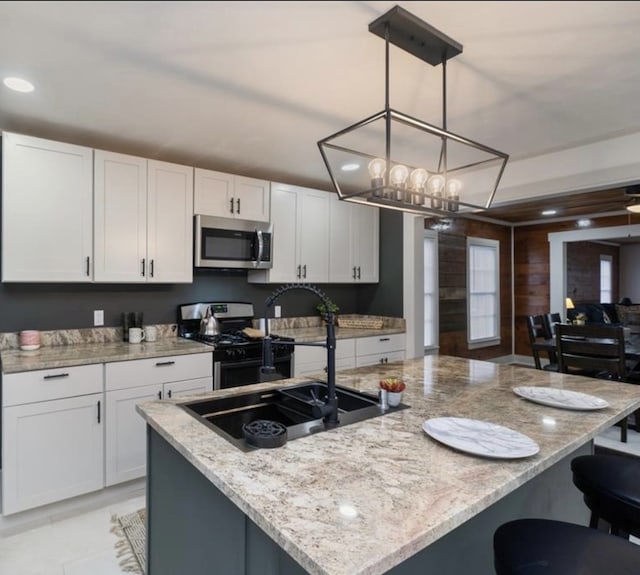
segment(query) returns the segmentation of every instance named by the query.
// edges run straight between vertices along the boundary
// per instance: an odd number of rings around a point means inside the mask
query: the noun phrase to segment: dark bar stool
[[[640,571],[640,547],[623,539],[583,526],[557,521],[541,519],[520,519],[503,524],[495,531],[493,544],[495,573],[499,575],[637,575]]]
[[[598,529],[599,520],[603,520],[611,526],[610,534],[628,538],[629,534],[640,538],[640,460],[624,456],[596,454],[580,456],[573,459],[571,463],[574,484],[584,495],[584,502],[591,511],[590,528]]]

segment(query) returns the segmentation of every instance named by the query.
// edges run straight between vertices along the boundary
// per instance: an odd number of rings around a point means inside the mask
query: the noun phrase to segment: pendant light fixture
[[[430,216],[450,217],[457,212],[478,212],[490,206],[507,162],[508,155],[448,131],[447,126],[446,61],[463,52],[461,45],[399,6],[395,7],[369,24],[369,31],[385,39],[385,107],[382,111],[319,141],[318,146],[339,199]],[[442,65],[442,127],[438,127],[390,108],[389,94],[390,72],[389,51],[390,43],[434,66]]]

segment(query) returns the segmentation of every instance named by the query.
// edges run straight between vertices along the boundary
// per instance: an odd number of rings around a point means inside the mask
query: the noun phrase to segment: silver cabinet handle
[[[150,262],[150,277],[154,277],[154,259],[151,259]]]
[[[230,213],[234,214],[234,201],[232,197],[230,200]]]
[[[353,267],[352,279],[356,280],[356,266]]]
[[[88,255],[86,258],[86,274],[89,278],[90,274],[90,258]]]
[[[43,376],[43,379],[48,380],[53,379],[57,379],[69,377],[69,373],[59,373],[61,374],[47,375]]]
[[[155,364],[157,367],[170,366],[175,364],[175,361],[165,361],[163,362],[156,362]]]
[[[147,259],[143,258],[141,264],[141,274],[144,278],[145,274],[145,268],[146,260]]]
[[[240,214],[240,198],[237,198],[236,201],[236,213],[239,214]]]
[[[306,264],[304,265],[303,266],[303,278],[306,279],[307,275],[307,268]]]
[[[359,265],[357,268],[358,272],[357,270],[357,279],[361,279],[361,269]]]
[[[168,390],[168,398],[172,398],[172,391],[170,390]]]
[[[388,337],[384,337],[386,338],[379,338],[379,341],[382,342],[386,341],[390,341],[390,338]]]
[[[101,402],[99,399],[97,402],[97,423],[100,424],[101,422]]]
[[[160,391],[158,391],[158,399],[161,400],[162,398],[162,392]]]
[[[297,268],[297,278],[300,279],[301,277],[301,265],[298,265]]]

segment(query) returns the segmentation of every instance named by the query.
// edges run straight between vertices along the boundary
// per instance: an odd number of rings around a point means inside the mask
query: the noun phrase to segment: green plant
[[[330,300],[329,299],[326,306],[325,303],[321,303],[316,306],[316,308],[321,315],[324,316],[328,313],[326,312],[329,311],[335,315],[339,312],[339,307],[335,303]]]

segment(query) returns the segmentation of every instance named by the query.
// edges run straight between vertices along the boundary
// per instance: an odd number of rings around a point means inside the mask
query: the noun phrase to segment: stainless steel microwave
[[[195,244],[194,249],[194,264],[196,268],[268,269],[272,267],[272,224],[264,222],[196,215],[194,229]]]

